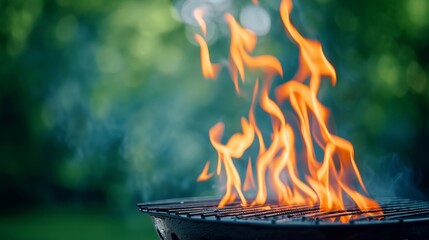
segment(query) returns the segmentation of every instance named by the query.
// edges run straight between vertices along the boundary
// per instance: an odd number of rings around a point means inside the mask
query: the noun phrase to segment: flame
[[[253,176],[253,173],[251,160],[249,157],[248,164],[246,174],[245,181],[243,186],[243,190],[246,191],[252,189],[256,187],[255,184]]]
[[[242,131],[231,136],[225,145],[221,143],[225,123],[219,122],[209,130],[210,141],[218,154],[218,163],[216,172],[219,176],[223,168],[226,178],[225,193],[219,204],[221,208],[239,197],[243,206],[248,206],[249,202],[242,192],[255,187],[254,172],[256,177],[256,185],[257,193],[250,205],[266,205],[271,196],[275,196],[280,205],[317,205],[323,210],[345,210],[347,200],[353,203],[360,209],[380,209],[378,203],[369,197],[354,159],[353,145],[348,141],[331,133],[328,127],[329,111],[319,100],[317,96],[322,77],[328,78],[334,86],[337,80],[335,69],[325,56],[320,42],[303,37],[291,22],[290,17],[293,5],[291,0],[282,0],[280,7],[280,16],[286,31],[299,48],[299,67],[293,79],[282,84],[275,89],[275,98],[270,98],[270,89],[275,76],[283,77],[282,65],[276,57],[270,55],[252,56],[257,43],[256,35],[239,24],[231,14],[226,14],[225,19],[231,33],[229,65],[231,78],[237,93],[241,93],[238,78],[245,84],[245,69],[260,71],[263,76],[262,88],[258,89],[260,80],[256,79],[248,118],[242,117],[241,121]],[[244,185],[242,186],[239,172],[234,162],[239,160],[252,145],[260,146],[256,161],[255,173],[252,169],[252,164],[249,157]],[[196,33],[196,39],[201,47],[201,57],[203,68],[203,77],[216,78],[216,70],[210,62],[207,45],[202,37]],[[266,134],[262,132],[256,121],[255,110],[257,104],[271,120],[270,143],[265,142]],[[297,117],[297,132],[292,126],[286,116],[281,107],[285,102],[289,103]],[[205,179],[208,174],[209,163],[208,162],[199,178]],[[302,141],[303,152],[296,152],[296,140]],[[338,220],[342,222],[350,221],[350,216],[341,216]],[[316,148],[323,150],[323,158],[316,155]],[[379,210],[365,215],[376,215],[382,212]]]
[[[224,128],[224,123],[219,123],[212,127],[209,132],[210,140],[213,146],[217,151],[221,163],[224,167],[226,172],[226,192],[224,196],[219,203],[219,207],[223,207],[228,203],[234,201],[237,195],[233,191],[234,189],[239,196],[243,206],[247,206],[247,201],[243,194],[241,187],[241,181],[240,176],[237,169],[233,162],[233,158],[240,158],[243,154],[246,149],[253,143],[254,131],[251,125],[247,122],[245,118],[242,118],[241,121],[243,133],[235,133],[229,140],[225,146],[219,141],[222,137]]]
[[[203,75],[205,78],[214,79],[216,78],[219,70],[219,65],[215,64],[212,64],[210,58],[209,50],[206,42],[202,36],[198,34],[195,34],[194,37],[197,42],[200,46],[201,55],[202,71]]]
[[[205,78],[211,79],[215,79],[217,76],[220,68],[218,64],[212,64],[210,59],[210,55],[207,43],[203,37],[199,34],[194,34],[194,38],[200,46],[200,50],[202,69],[202,73]],[[206,24],[203,18],[204,12],[203,8],[198,8],[194,10],[194,16],[200,26],[202,31],[205,37],[207,31],[206,28]]]
[[[235,19],[231,14],[226,14],[225,19],[228,24],[230,28],[231,37],[230,50],[230,57],[229,64],[231,71],[231,75],[235,88],[238,94],[240,92],[238,80],[238,74],[240,77],[242,82],[245,83],[245,78],[244,65],[251,69],[259,69],[267,72],[274,72],[282,76],[283,72],[282,67],[279,61],[275,57],[268,55],[256,56],[256,57],[249,55],[254,49],[256,45],[257,41],[256,35],[252,32],[240,26]]]
[[[204,13],[204,9],[202,8],[196,8],[193,12],[194,17],[199,25],[202,31],[204,36],[208,35],[207,34],[207,29],[206,24],[203,18]]]
[[[210,164],[210,161],[207,161],[203,169],[203,170],[197,179],[198,182],[203,181],[205,181],[209,179],[213,176],[213,173],[208,173],[209,168]]]

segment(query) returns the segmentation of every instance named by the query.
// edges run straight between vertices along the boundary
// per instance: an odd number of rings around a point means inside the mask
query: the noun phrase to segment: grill
[[[307,239],[315,240],[320,239],[378,239],[392,239],[409,240],[420,239],[425,240],[429,239],[429,202],[416,200],[397,198],[381,198],[377,199],[384,213],[368,217],[361,213],[379,212],[381,209],[370,209],[360,210],[353,206],[349,206],[347,210],[335,211],[325,211],[319,207],[299,206],[281,206],[274,204],[268,204],[264,206],[242,207],[238,201],[217,209],[218,199],[210,198],[188,198],[186,199],[176,199],[138,204],[139,211],[150,215],[160,239],[184,240],[237,239]],[[352,216],[351,220],[347,223],[338,222],[341,216]]]

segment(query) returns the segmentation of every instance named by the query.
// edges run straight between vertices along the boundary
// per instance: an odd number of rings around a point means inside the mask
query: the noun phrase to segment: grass
[[[130,240],[134,239],[145,240],[153,240],[158,239],[152,225],[150,218],[136,211],[125,217],[117,217],[103,213],[102,211],[84,210],[56,209],[46,209],[7,216],[0,216],[0,239],[17,240],[74,240],[78,239],[83,240],[94,240],[99,239],[108,240],[125,239]]]

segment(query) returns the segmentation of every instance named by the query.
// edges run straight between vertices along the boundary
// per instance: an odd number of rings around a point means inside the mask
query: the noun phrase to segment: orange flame
[[[199,25],[202,31],[204,36],[208,35],[207,34],[207,29],[205,21],[203,20],[204,10],[203,8],[196,8],[193,13],[194,17]]]
[[[262,71],[264,78],[261,91],[259,88],[259,81],[256,80],[248,118],[241,118],[242,133],[234,133],[225,144],[221,143],[224,127],[222,122],[212,127],[209,132],[210,140],[218,155],[217,175],[224,169],[226,178],[226,192],[218,205],[222,207],[239,197],[243,206],[248,206],[248,201],[242,192],[256,186],[253,177],[252,164],[249,158],[245,181],[242,188],[240,175],[233,161],[240,158],[257,140],[259,148],[255,169],[257,194],[251,205],[265,205],[272,195],[276,196],[279,204],[288,205],[317,205],[324,210],[346,210],[346,201],[351,201],[360,209],[380,209],[378,203],[369,197],[354,159],[353,145],[346,140],[331,133],[328,127],[329,110],[320,102],[317,96],[322,77],[328,77],[334,86],[336,82],[336,73],[334,68],[325,56],[320,43],[306,38],[301,35],[289,19],[293,7],[292,0],[282,0],[280,8],[280,15],[286,31],[299,48],[299,68],[293,79],[282,84],[275,89],[275,99],[270,98],[270,89],[275,75],[283,76],[283,70],[279,60],[272,55],[250,56],[256,47],[257,39],[255,34],[239,25],[232,15],[226,13],[225,18],[231,33],[229,65],[231,75],[236,91],[240,92],[238,76],[245,82],[245,69]],[[256,102],[271,119],[270,145],[265,143],[264,134],[258,126],[255,115]],[[204,77],[215,78],[214,68],[210,62],[207,45],[202,37],[197,34],[196,39],[201,47],[201,55]],[[294,129],[288,122],[281,106],[287,99],[297,117],[300,136],[296,137]],[[302,141],[304,153],[297,153],[295,143],[297,139]],[[323,158],[317,158],[315,146],[323,150]],[[202,173],[203,178],[208,175],[208,162]],[[337,219],[342,222],[350,221],[350,217],[344,216]],[[365,215],[381,214],[379,210]],[[309,85],[304,84],[308,79]]]
[[[231,75],[235,88],[238,94],[240,92],[238,82],[238,78],[237,74],[239,74],[242,82],[244,83],[245,79],[244,65],[251,69],[260,69],[267,72],[274,72],[282,76],[283,72],[282,67],[280,63],[275,57],[267,55],[258,56],[254,57],[249,54],[254,50],[257,41],[256,36],[253,32],[240,26],[235,19],[231,14],[226,14],[225,18],[230,28],[231,37],[230,52],[230,61]]]
[[[210,161],[207,161],[203,169],[203,170],[197,179],[198,182],[203,181],[205,181],[209,179],[213,176],[213,173],[208,173],[209,168],[210,164]]]
[[[248,164],[246,174],[245,181],[243,186],[243,190],[246,191],[252,189],[256,187],[255,184],[253,176],[253,173],[251,160],[249,157]]]
[[[194,37],[200,46],[201,55],[202,71],[203,75],[205,78],[214,79],[216,78],[219,70],[219,65],[215,64],[212,64],[210,58],[209,50],[206,42],[202,36],[198,34],[195,34]]]
[[[200,50],[202,69],[202,73],[204,77],[210,79],[214,79],[216,78],[219,71],[219,65],[217,64],[212,64],[210,59],[210,55],[207,43],[204,39],[200,34],[196,34],[195,33],[194,38],[200,46]],[[200,26],[205,37],[206,35],[206,24],[203,18],[204,12],[203,8],[198,8],[194,10],[194,16]]]

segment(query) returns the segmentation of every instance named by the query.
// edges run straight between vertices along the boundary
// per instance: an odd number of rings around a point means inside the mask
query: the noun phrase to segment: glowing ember
[[[226,178],[226,191],[218,206],[222,207],[239,197],[243,206],[250,204],[242,192],[251,189],[257,189],[256,195],[251,202],[252,205],[265,205],[270,195],[276,196],[280,205],[292,205],[303,204],[312,206],[317,204],[323,210],[346,210],[345,201],[351,199],[359,209],[373,209],[379,207],[377,202],[367,196],[368,195],[354,160],[354,151],[351,143],[331,133],[328,127],[329,110],[318,100],[317,95],[322,77],[328,77],[334,86],[336,82],[336,73],[334,68],[325,57],[320,42],[304,38],[290,21],[290,13],[293,7],[292,0],[283,0],[280,7],[280,15],[286,31],[299,48],[300,65],[295,77],[279,86],[275,90],[275,99],[270,98],[269,94],[273,78],[277,75],[283,78],[283,71],[280,61],[272,55],[250,56],[256,46],[257,40],[255,33],[242,27],[231,14],[226,14],[225,19],[230,29],[231,39],[228,65],[236,91],[240,93],[239,78],[245,83],[245,68],[260,71],[264,77],[261,89],[259,89],[259,80],[255,82],[253,97],[248,118],[241,118],[242,132],[233,134],[225,144],[221,143],[224,127],[224,123],[218,123],[209,130],[210,142],[218,153],[217,176],[224,170]],[[207,44],[201,35],[196,34],[195,39],[201,47],[201,58],[203,77],[215,79],[220,66],[211,63]],[[243,155],[257,140],[259,148],[254,172],[249,158],[245,181],[243,185],[239,173],[233,159],[241,159]],[[281,109],[281,105],[287,100],[297,116],[300,136],[297,138],[302,140],[304,153],[297,153],[295,148],[295,132]],[[262,132],[257,124],[254,112],[257,101],[262,110],[270,117],[272,122],[271,142],[267,145],[263,136],[268,134]],[[194,14],[204,34],[206,30],[202,10],[197,9]],[[209,172],[209,161],[197,181],[208,180],[214,174]],[[321,149],[324,154],[323,159],[317,159],[315,148]],[[340,222],[347,222],[350,217],[345,216],[340,218]],[[382,212],[372,212],[365,215],[376,215]],[[254,173],[256,177],[256,187],[255,184]],[[304,84],[307,80],[309,85]]]

